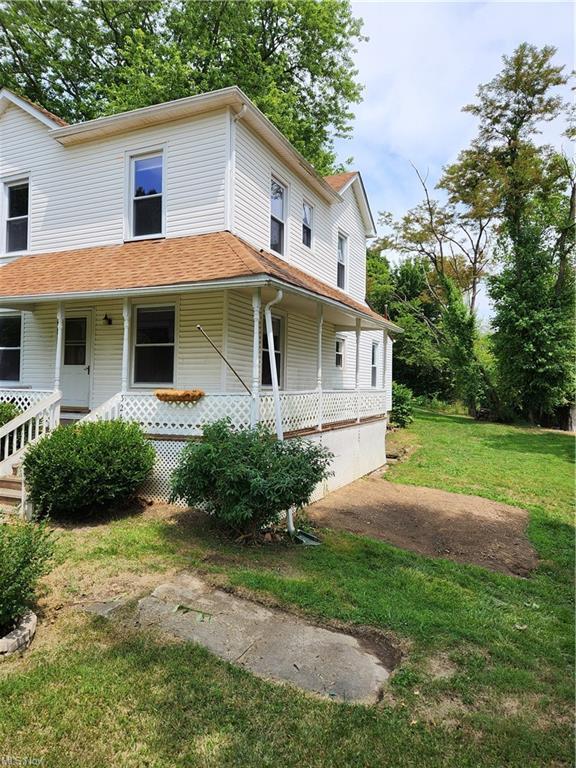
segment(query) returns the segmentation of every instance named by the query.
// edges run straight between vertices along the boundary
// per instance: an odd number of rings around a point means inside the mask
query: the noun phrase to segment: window
[[[344,358],[345,340],[342,338],[337,338],[335,344],[335,364],[337,369],[343,369],[344,365]]]
[[[86,365],[86,343],[87,321],[87,317],[72,317],[65,319],[64,350],[64,365]]]
[[[162,153],[158,154],[135,157],[131,158],[131,195],[132,237],[144,237],[163,234],[163,158]]]
[[[29,182],[22,182],[13,183],[6,186],[6,252],[13,252],[26,251],[28,247],[29,203]]]
[[[134,384],[172,384],[174,377],[175,326],[175,307],[142,307],[136,309],[136,336],[134,356]]]
[[[282,358],[283,342],[283,319],[277,316],[272,316],[272,325],[274,341],[274,350],[278,383],[280,387],[282,386],[283,374]],[[264,323],[263,331],[262,350],[262,370],[261,377],[263,386],[272,386],[272,381],[269,354],[268,338],[266,328],[266,323]]]
[[[347,246],[347,237],[339,233],[338,236],[338,252],[337,275],[337,286],[342,289],[345,289],[346,277],[346,268]]]
[[[284,254],[285,207],[286,189],[276,179],[272,178],[271,183],[271,212],[270,235],[270,248],[280,254]]]
[[[378,351],[379,347],[378,342],[372,342],[371,355],[371,387],[377,387],[378,372],[377,367],[378,355]]]
[[[21,337],[21,315],[0,315],[0,381],[12,381],[16,382],[20,380]]]
[[[307,203],[303,201],[302,224],[302,240],[303,244],[310,248],[312,240],[312,225],[313,207]]]

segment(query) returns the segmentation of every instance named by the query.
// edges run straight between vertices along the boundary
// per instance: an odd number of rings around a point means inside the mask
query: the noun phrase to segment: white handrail
[[[79,422],[109,421],[114,419],[121,418],[122,393],[117,393],[110,398],[95,409],[82,418]]]

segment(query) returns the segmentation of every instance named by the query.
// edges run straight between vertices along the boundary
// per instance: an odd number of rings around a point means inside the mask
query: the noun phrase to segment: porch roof
[[[128,242],[120,244],[23,256],[0,268],[0,306],[16,305],[22,302],[57,300],[147,292],[155,288],[180,290],[203,286],[208,289],[236,285],[263,285],[275,283],[317,296],[367,318],[379,326],[401,333],[400,328],[340,290],[325,283],[268,252],[258,250],[230,232],[224,231],[194,236]]]

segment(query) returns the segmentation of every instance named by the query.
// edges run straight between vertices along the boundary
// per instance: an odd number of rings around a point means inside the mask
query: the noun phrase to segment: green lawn
[[[539,569],[528,581],[414,554],[366,538],[330,532],[321,548],[270,547],[244,548],[228,543],[193,522],[185,512],[170,519],[148,512],[107,523],[60,531],[58,565],[45,584],[43,624],[30,652],[0,665],[0,756],[43,758],[43,767],[162,766],[446,766],[478,768],[482,766],[573,766],[572,716],[573,666],[573,438],[565,434],[474,422],[464,417],[420,411],[414,426],[391,437],[414,447],[409,460],[391,468],[384,481],[425,485],[482,496],[522,506],[530,511],[529,535],[542,560]],[[83,615],[72,608],[77,601],[146,588],[162,579],[161,574],[184,568],[198,569],[209,578],[320,619],[369,625],[394,636],[407,653],[380,705],[371,708],[328,703],[257,679],[193,646],[172,643]]]

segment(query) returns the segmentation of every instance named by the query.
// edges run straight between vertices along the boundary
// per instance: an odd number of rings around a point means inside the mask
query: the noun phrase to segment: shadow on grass
[[[512,434],[503,434],[491,436],[486,435],[481,438],[482,443],[493,450],[529,454],[539,454],[545,456],[552,456],[572,464],[575,457],[575,445],[574,436],[567,434],[525,430],[517,431]]]

